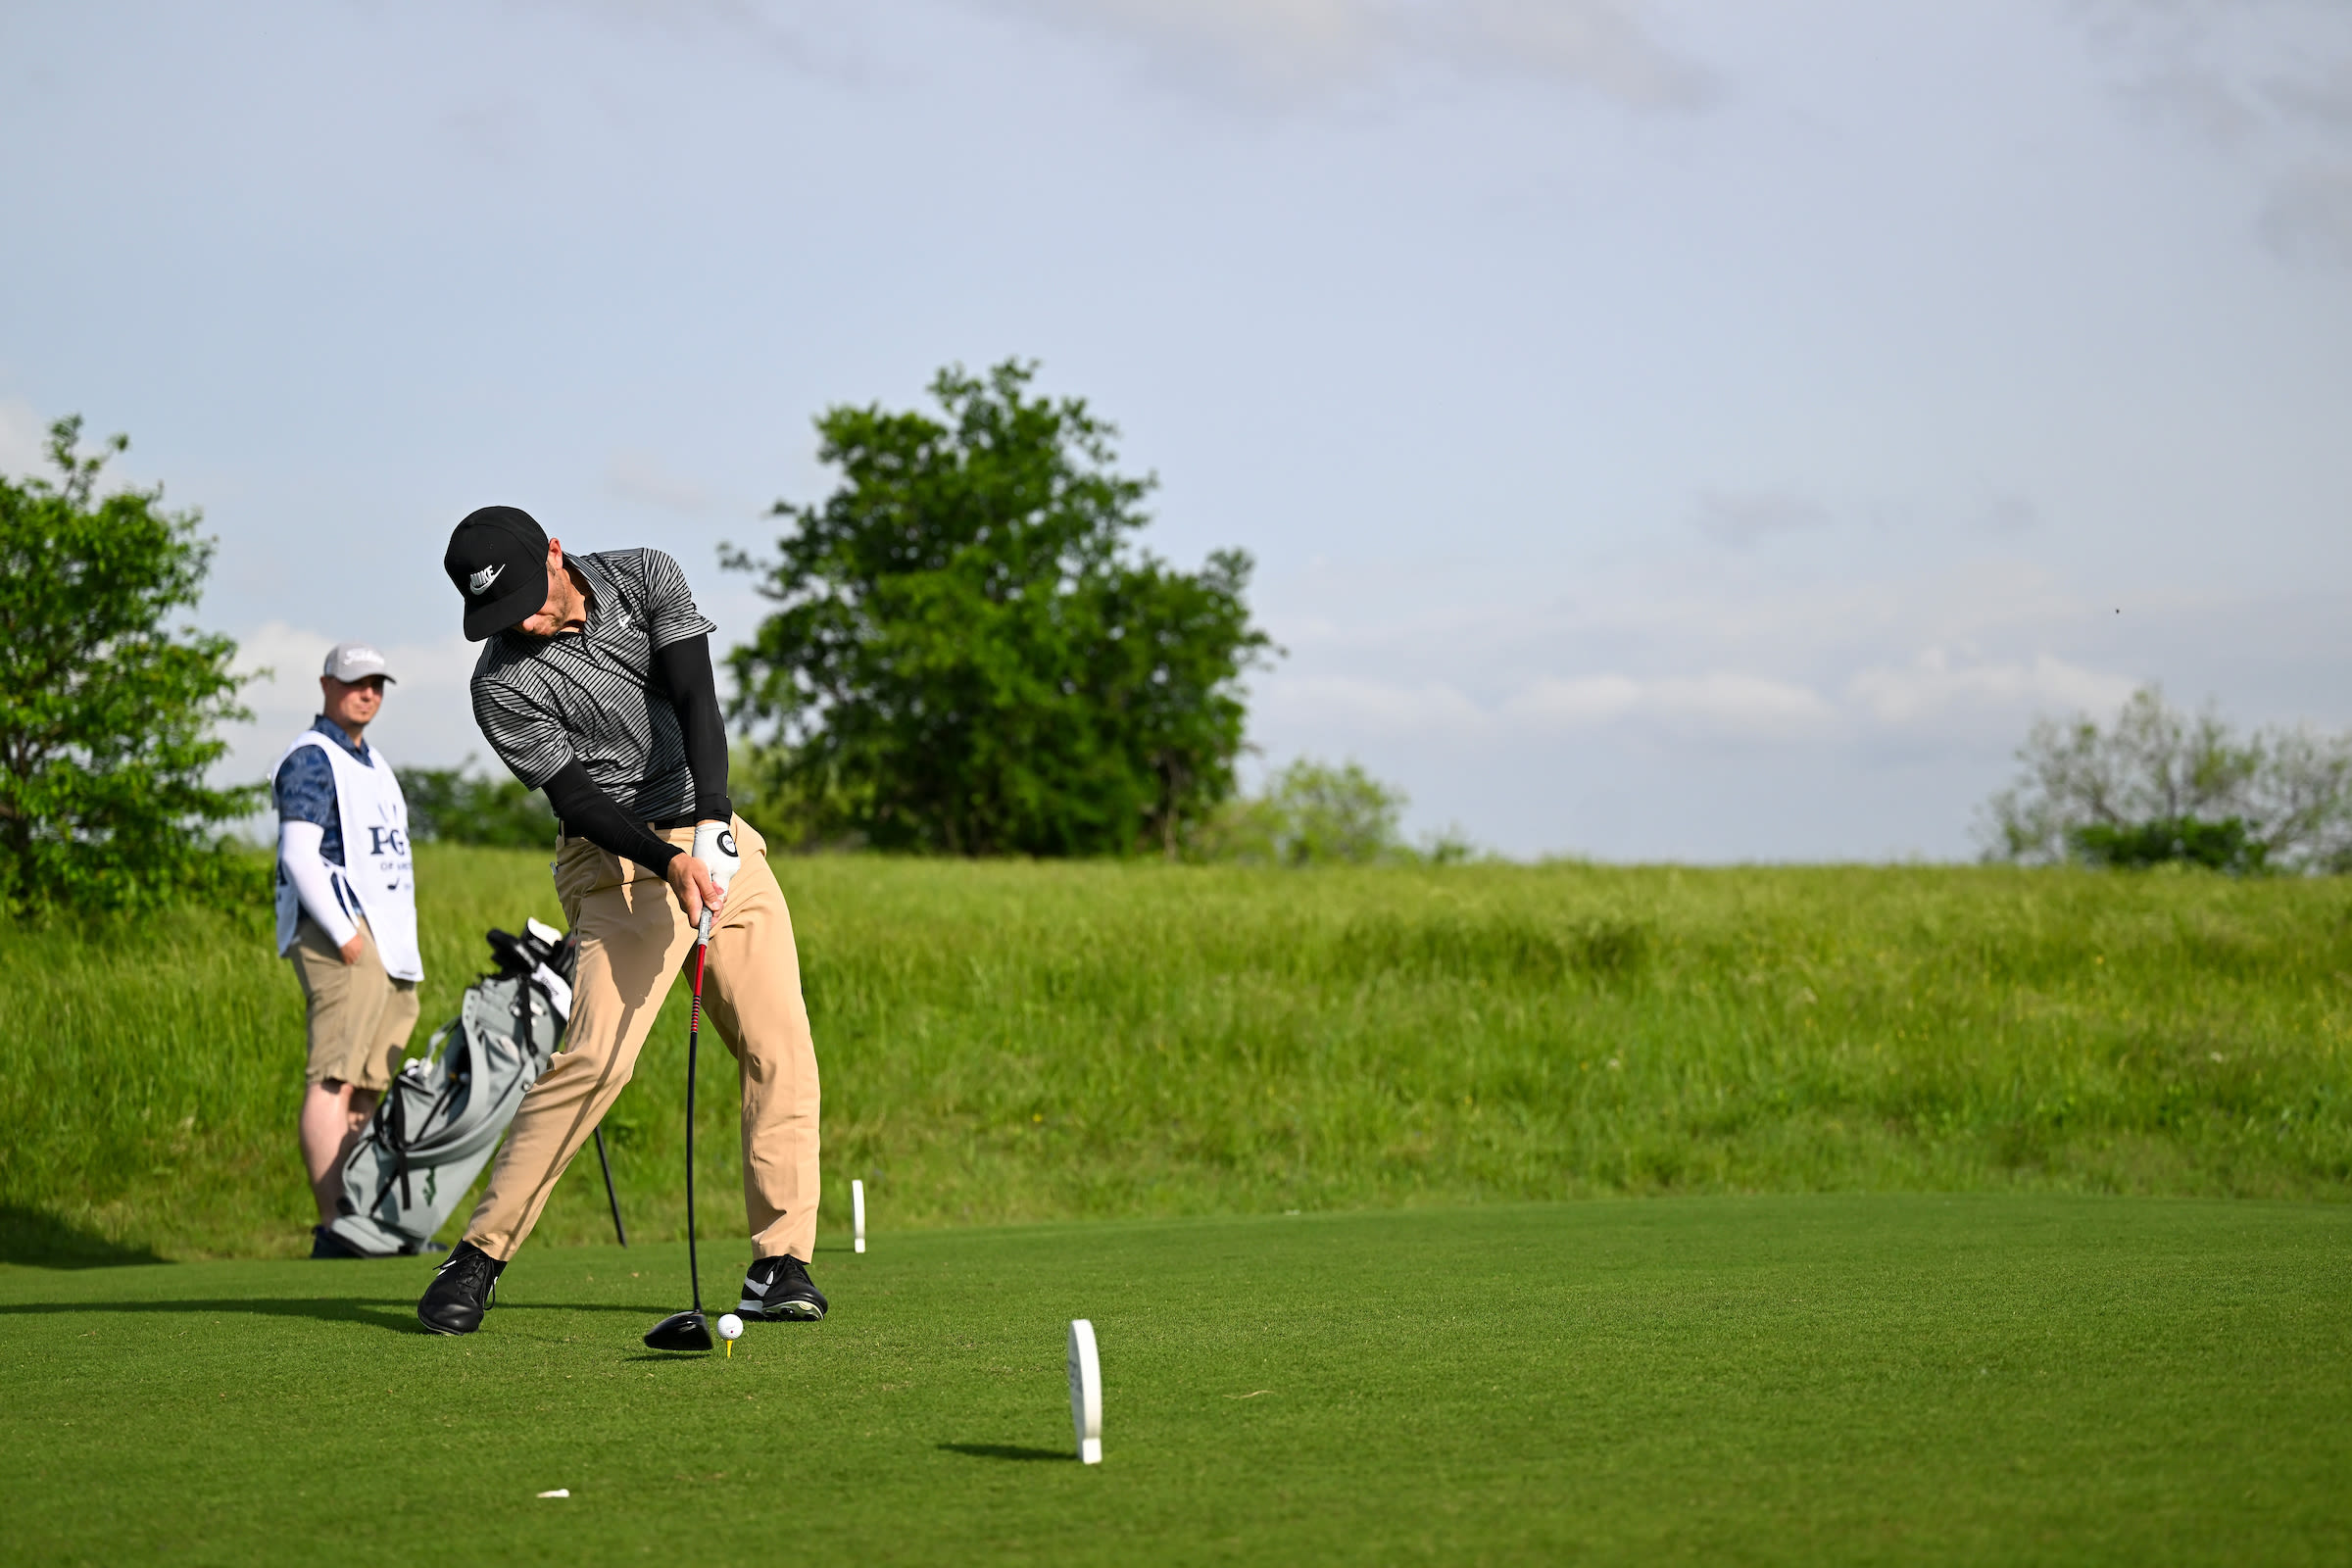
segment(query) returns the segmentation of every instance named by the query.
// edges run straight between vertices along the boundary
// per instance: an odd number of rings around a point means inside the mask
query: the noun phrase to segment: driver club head
[[[643,1342],[648,1348],[659,1350],[684,1352],[709,1351],[714,1348],[714,1342],[705,1315],[701,1310],[687,1310],[668,1315],[645,1334]]]

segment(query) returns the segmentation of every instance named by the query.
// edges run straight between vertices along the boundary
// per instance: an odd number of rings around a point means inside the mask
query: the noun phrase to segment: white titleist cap
[[[336,645],[328,652],[321,673],[347,683],[356,683],[370,677],[381,677],[389,683],[394,679],[388,672],[384,656],[370,644],[357,641],[346,641]]]

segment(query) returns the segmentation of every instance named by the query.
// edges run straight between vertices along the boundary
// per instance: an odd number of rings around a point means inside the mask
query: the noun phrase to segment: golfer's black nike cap
[[[444,569],[466,602],[463,630],[468,641],[480,641],[514,626],[541,610],[549,597],[550,581],[547,570],[548,536],[531,515],[514,507],[493,506],[472,511],[454,529],[444,560]]]

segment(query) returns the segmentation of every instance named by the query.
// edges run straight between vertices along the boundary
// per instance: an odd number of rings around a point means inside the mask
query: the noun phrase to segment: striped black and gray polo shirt
[[[527,788],[541,788],[573,760],[629,817],[650,822],[688,816],[696,809],[696,792],[675,709],[653,671],[655,650],[717,628],[698,611],[682,570],[669,555],[641,548],[565,557],[591,588],[585,629],[540,640],[510,629],[486,640],[470,683],[476,723],[499,758]]]

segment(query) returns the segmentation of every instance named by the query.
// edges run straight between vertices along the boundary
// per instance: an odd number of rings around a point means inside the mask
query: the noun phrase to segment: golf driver
[[[666,1316],[645,1335],[643,1343],[652,1349],[671,1351],[709,1351],[715,1346],[700,1300],[694,1200],[694,1165],[695,1083],[702,991],[711,924],[711,912],[706,907],[702,912],[693,970],[686,1092],[686,1186],[690,1275],[693,1297],[692,1308]]]

